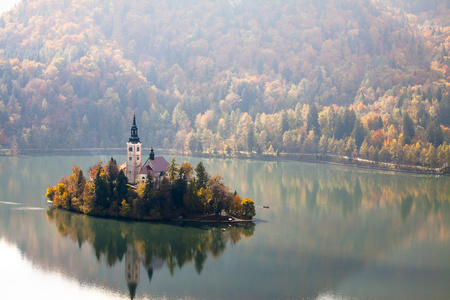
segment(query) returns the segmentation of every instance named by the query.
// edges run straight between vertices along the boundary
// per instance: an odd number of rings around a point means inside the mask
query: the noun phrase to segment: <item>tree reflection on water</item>
[[[129,290],[130,298],[134,298],[137,286],[140,281],[140,268],[144,267],[151,282],[154,271],[166,266],[172,277],[177,269],[181,269],[186,263],[194,263],[195,269],[199,275],[209,254],[215,259],[221,256],[228,245],[234,245],[243,237],[247,238],[253,235],[255,228],[254,223],[233,224],[195,225],[185,226],[163,223],[153,223],[129,222],[90,217],[85,215],[72,213],[51,207],[46,212],[48,220],[54,222],[57,227],[59,234],[78,243],[79,248],[86,243],[92,246],[98,261],[103,259],[111,267],[125,258],[125,276]]]

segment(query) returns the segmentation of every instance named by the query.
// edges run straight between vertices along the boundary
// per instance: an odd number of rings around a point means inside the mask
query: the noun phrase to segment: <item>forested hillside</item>
[[[450,161],[450,150],[446,143],[450,142],[450,5],[447,1],[429,0],[330,0],[242,1],[238,0],[160,1],[138,0],[24,0],[16,8],[0,17],[0,148],[27,149],[44,149],[86,147],[121,147],[128,138],[132,115],[136,113],[141,138],[146,146],[170,148],[194,152],[275,151],[344,154],[379,160],[435,166]]]

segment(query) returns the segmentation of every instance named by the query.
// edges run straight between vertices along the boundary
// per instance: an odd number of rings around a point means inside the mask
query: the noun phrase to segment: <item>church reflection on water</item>
[[[164,266],[164,261],[160,258],[154,258],[149,264],[144,256],[139,253],[135,244],[128,244],[127,249],[125,255],[125,276],[127,284],[129,290],[130,298],[133,299],[136,293],[136,290],[140,280],[141,265],[145,267],[146,273],[147,271],[149,281],[151,281],[153,275],[153,271],[160,269]]]
[[[141,268],[144,268],[151,282],[154,271],[167,267],[172,277],[177,269],[181,269],[184,265],[193,263],[197,273],[201,273],[204,264],[208,256],[219,257],[225,250],[228,245],[237,243],[243,237],[252,237],[255,227],[253,223],[235,224],[231,226],[224,224],[201,226],[183,226],[172,224],[136,222],[125,222],[114,220],[91,217],[85,215],[72,213],[51,207],[47,211],[47,219],[55,224],[59,233],[63,236],[67,237],[78,243],[79,247],[86,243],[92,246],[98,261],[104,259],[110,267],[124,259],[125,265],[125,278],[130,298],[134,298],[141,279]]]

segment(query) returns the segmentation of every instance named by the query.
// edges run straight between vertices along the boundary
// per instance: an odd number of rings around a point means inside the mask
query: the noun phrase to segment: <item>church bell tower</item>
[[[131,134],[128,142],[127,143],[127,150],[126,171],[126,175],[129,183],[134,184],[138,183],[139,179],[139,173],[142,167],[142,155],[141,157],[142,148],[138,134],[138,127],[137,129],[135,114],[133,117],[133,123],[131,129]]]

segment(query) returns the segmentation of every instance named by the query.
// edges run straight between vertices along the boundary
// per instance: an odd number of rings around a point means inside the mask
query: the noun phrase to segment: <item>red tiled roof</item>
[[[151,171],[152,171],[152,175],[155,177],[159,176],[161,172],[167,172],[169,164],[162,156],[158,156],[160,157],[155,157],[155,160],[147,159],[140,171],[140,174],[144,174],[146,175]]]
[[[148,165],[143,165],[145,166],[141,168],[140,173],[140,174],[144,174],[147,175],[151,169]]]
[[[155,159],[153,160],[149,160],[152,165],[152,169],[157,172],[165,172],[167,171],[170,164],[170,163],[167,162],[164,157],[160,156],[159,157],[155,157]]]

